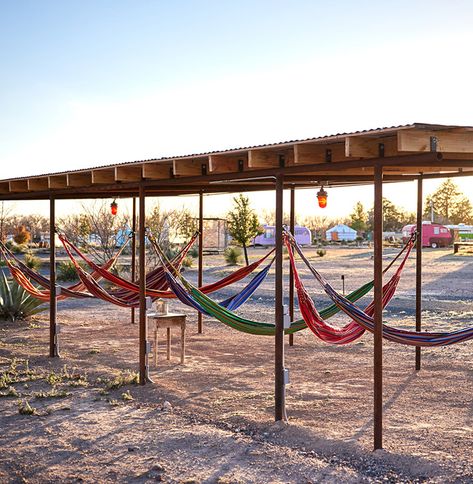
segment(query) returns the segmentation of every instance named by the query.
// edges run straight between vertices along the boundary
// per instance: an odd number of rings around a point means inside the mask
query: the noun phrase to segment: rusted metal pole
[[[203,284],[203,193],[204,192],[200,191],[199,196],[199,215],[198,228],[199,232],[198,241],[198,287],[201,287]],[[203,331],[203,316],[201,312],[198,312],[198,332],[200,335]]]
[[[58,343],[57,320],[57,310],[56,287],[56,264],[55,241],[55,200],[53,196],[50,197],[50,341],[49,348],[50,346],[49,357],[59,357]]]
[[[294,276],[291,264],[290,266],[289,277],[289,313],[291,322],[294,321]],[[295,236],[295,187],[293,186],[290,190],[290,229],[291,233]],[[289,345],[292,346],[294,345],[294,334],[289,334]]]
[[[417,188],[417,230],[416,253],[416,331],[421,331],[422,327],[422,247],[422,229],[423,207],[423,181],[421,175],[418,179]],[[421,348],[416,346],[415,353],[415,367],[416,371],[421,370]]]
[[[142,183],[139,187],[139,278],[140,282],[139,307],[139,381],[141,386],[150,381],[147,360],[148,347],[147,334],[146,298],[146,236],[145,232],[146,228],[145,215],[145,189]]]
[[[132,225],[131,229],[132,229],[131,252],[131,278],[134,283],[136,279],[136,197],[133,197],[132,202]],[[135,322],[135,308],[131,308],[131,323],[134,324]]]
[[[283,178],[280,174],[276,179],[276,220],[275,235],[276,239],[275,252],[275,421],[286,419],[285,401],[284,360],[284,332],[283,309],[283,248],[282,235],[283,213]]]
[[[383,307],[382,303],[383,281],[382,263],[383,245],[383,207],[382,203],[383,191],[383,166],[377,165],[374,171],[374,228],[373,232],[374,248],[374,360],[374,415],[373,419],[374,423],[374,449],[381,449],[383,444],[383,353]]]

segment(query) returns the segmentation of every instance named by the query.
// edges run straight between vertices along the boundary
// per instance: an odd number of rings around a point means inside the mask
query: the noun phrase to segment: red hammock
[[[59,235],[59,238],[63,244],[68,254],[78,271],[79,276],[83,273],[81,279],[89,291],[97,297],[104,299],[115,304],[127,307],[137,307],[139,304],[139,298],[140,288],[139,284],[131,282],[100,268],[92,261],[88,258],[63,235]],[[250,274],[265,260],[271,255],[274,250],[272,250],[262,258],[247,266],[240,269],[220,280],[210,284],[201,287],[200,290],[207,294],[228,286],[244,278]],[[89,275],[85,270],[79,271],[80,267],[75,258],[73,251],[78,256],[92,269],[99,272],[103,278],[120,287],[118,291],[109,292],[105,291],[105,296],[103,288],[89,280],[86,284],[84,275]],[[157,287],[158,283],[148,284],[147,280],[146,287],[146,295],[154,299],[159,298],[176,298],[175,294],[169,290],[164,290]],[[180,254],[178,264],[174,261],[169,267],[178,267],[180,263],[187,253],[196,237],[197,233],[188,245]],[[166,279],[166,289],[169,287]],[[164,269],[162,273],[165,279]],[[94,286],[98,286],[96,289],[92,289]],[[161,277],[158,282],[161,284]]]
[[[361,337],[366,330],[353,320],[341,328],[338,328],[327,323],[319,314],[312,299],[308,293],[301,280],[296,265],[292,246],[289,239],[290,235],[285,233],[284,241],[288,250],[291,266],[293,270],[295,287],[296,287],[301,314],[308,327],[314,334],[325,342],[333,344],[345,344],[350,343]],[[407,250],[398,268],[391,278],[383,287],[383,298],[382,303],[384,309],[395,294],[401,275],[403,269],[407,261],[416,239],[412,238],[406,246]],[[374,300],[363,310],[368,316],[373,316],[374,312]]]

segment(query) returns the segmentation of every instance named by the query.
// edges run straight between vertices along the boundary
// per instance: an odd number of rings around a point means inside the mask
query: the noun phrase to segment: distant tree
[[[6,234],[8,224],[11,217],[12,208],[10,206],[6,205],[6,201],[2,201],[1,203],[0,201],[0,241],[4,242],[6,237],[7,233]]]
[[[350,216],[350,226],[358,232],[365,232],[367,228],[368,224],[368,215],[364,208],[363,204],[359,200],[355,205],[353,211]]]
[[[87,246],[89,242],[89,237],[91,233],[91,227],[89,217],[84,214],[75,215],[59,218],[58,225],[60,229],[73,244],[80,246]]]
[[[443,223],[469,223],[473,217],[473,210],[470,200],[459,190],[457,185],[450,179],[446,179],[435,192],[426,197],[424,209],[424,215],[430,219],[432,210],[434,217],[434,222]]]
[[[25,244],[29,242],[31,238],[31,234],[30,233],[26,228],[26,227],[22,225],[18,227],[13,239],[15,243],[21,245]]]
[[[383,203],[383,230],[389,232],[399,232],[411,217],[411,214],[407,214],[406,212],[399,208],[392,202],[388,198],[383,198],[382,205]],[[374,209],[371,209],[368,214],[368,220],[369,229],[373,231],[374,219]]]
[[[238,197],[234,197],[234,209],[227,214],[228,229],[230,234],[235,241],[243,246],[244,254],[247,266],[249,263],[247,251],[247,246],[254,237],[262,233],[261,227],[256,214],[250,206],[248,197],[244,197],[241,193]]]

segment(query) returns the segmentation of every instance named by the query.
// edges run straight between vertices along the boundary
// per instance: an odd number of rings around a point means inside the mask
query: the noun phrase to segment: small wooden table
[[[154,365],[157,366],[158,328],[167,328],[167,360],[170,360],[171,354],[171,328],[177,327],[181,329],[181,354],[180,363],[183,364],[185,357],[185,343],[186,321],[186,315],[181,313],[169,313],[165,314],[152,312],[147,314],[147,318],[155,321],[154,338]]]

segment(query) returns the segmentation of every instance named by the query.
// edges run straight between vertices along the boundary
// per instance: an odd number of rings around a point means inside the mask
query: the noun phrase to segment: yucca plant
[[[34,298],[30,295],[15,281],[8,280],[5,274],[1,272],[0,277],[0,318],[13,321],[24,319],[41,312],[47,309],[40,300]]]

